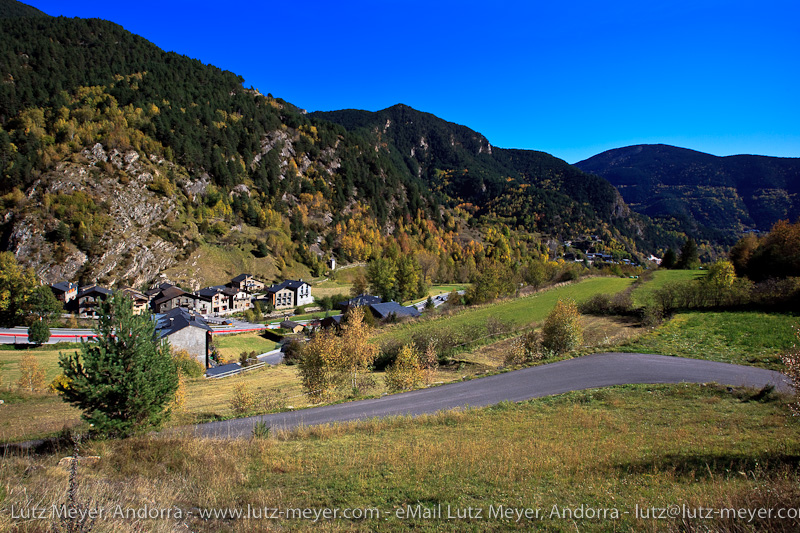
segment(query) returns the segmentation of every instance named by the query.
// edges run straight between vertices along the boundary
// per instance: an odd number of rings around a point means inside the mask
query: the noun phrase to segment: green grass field
[[[648,301],[654,292],[669,283],[687,281],[703,278],[707,272],[698,270],[658,270],[653,273],[653,279],[641,284],[633,291],[632,296],[635,306],[644,306]]]
[[[250,352],[255,351],[259,355],[266,352],[274,350],[279,345],[274,341],[268,339],[257,333],[246,333],[242,334],[222,335],[214,335],[213,342],[219,352],[226,360],[238,360],[239,355],[244,351]]]
[[[797,485],[800,425],[781,400],[771,395],[754,402],[752,392],[697,385],[639,385],[578,392],[516,404],[505,403],[491,408],[326,427],[310,427],[264,439],[221,440],[169,435],[87,443],[81,453],[100,456],[99,462],[78,467],[79,498],[102,507],[215,508],[367,508],[379,511],[369,518],[308,520],[280,518],[271,521],[188,518],[182,527],[197,531],[254,531],[267,527],[295,531],[491,531],[500,530],[569,532],[644,531],[797,531],[798,520],[778,522],[735,520],[711,519],[644,518],[634,510],[668,506],[759,508],[799,508],[800,492]],[[7,456],[0,467],[5,506],[22,506],[28,501],[47,508],[65,503],[66,470],[56,465],[62,454],[51,456]],[[540,510],[540,518],[504,519],[490,515],[490,506]],[[140,531],[137,521],[114,520],[96,524],[103,531]],[[617,518],[577,517],[577,509],[617,510]],[[175,520],[148,520],[148,530],[169,530]],[[436,509],[441,505],[443,518],[422,518],[408,513]],[[13,529],[9,513],[1,513],[0,528]],[[23,532],[42,525],[35,522],[20,523]],[[447,519],[447,507],[464,518]]]
[[[37,363],[45,370],[45,377],[47,384],[62,372],[58,365],[59,357],[59,353],[71,353],[80,350],[80,344],[72,344],[64,343],[56,345],[44,345],[38,348],[18,349],[6,349],[0,350],[0,376],[2,376],[2,380],[0,384],[5,387],[15,385],[20,376],[19,371],[19,362],[23,354],[28,353],[35,355]]]
[[[623,290],[631,284],[632,280],[623,278],[597,277],[547,290],[528,296],[461,310],[452,315],[435,316],[429,320],[409,321],[386,329],[374,337],[376,342],[381,343],[385,341],[411,339],[416,333],[427,333],[441,331],[447,328],[451,330],[459,330],[475,338],[485,335],[488,319],[498,320],[513,328],[520,328],[543,320],[559,299],[571,298],[578,302],[583,301],[598,293],[615,293]]]
[[[293,321],[308,320],[319,318],[324,318],[327,316],[333,316],[341,314],[341,312],[337,310],[332,310],[330,311],[321,311],[309,313],[298,315],[292,315],[289,319]],[[281,320],[274,320],[269,323],[277,323],[281,322]]]
[[[780,354],[790,349],[797,340],[792,328],[800,323],[800,317],[782,314],[743,311],[739,312],[695,311],[681,313],[652,331],[629,343],[616,348],[620,351],[654,353],[757,366],[775,370],[783,369]]]

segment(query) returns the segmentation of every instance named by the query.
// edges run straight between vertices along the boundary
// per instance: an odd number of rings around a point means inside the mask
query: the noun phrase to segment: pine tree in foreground
[[[125,436],[162,424],[170,414],[168,407],[178,387],[178,372],[170,352],[169,344],[156,338],[154,322],[147,316],[133,314],[132,301],[122,293],[116,293],[98,305],[99,321],[94,331],[98,336],[95,341],[82,343],[80,352],[61,354],[59,363],[69,381],[69,387],[58,386],[57,390],[66,401],[83,410],[83,418],[101,432],[118,436]]]

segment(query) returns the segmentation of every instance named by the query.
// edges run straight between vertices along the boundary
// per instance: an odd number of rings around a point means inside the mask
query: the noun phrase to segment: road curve
[[[505,401],[515,402],[572,391],[627,384],[690,383],[716,382],[725,385],[759,387],[773,385],[781,392],[792,392],[789,380],[779,372],[753,367],[702,360],[659,355],[632,353],[604,353],[591,355],[472,380],[371,399],[281,413],[201,424],[194,427],[195,434],[211,437],[241,437],[251,435],[254,424],[262,420],[274,429],[289,429],[296,427],[401,415],[413,416],[461,407],[482,407]]]

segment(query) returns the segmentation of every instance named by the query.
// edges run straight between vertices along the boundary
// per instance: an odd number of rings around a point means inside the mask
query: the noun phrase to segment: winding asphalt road
[[[246,437],[251,435],[254,424],[262,420],[273,429],[290,429],[296,427],[401,415],[413,416],[461,407],[482,407],[505,401],[515,402],[573,391],[624,384],[697,383],[716,382],[725,385],[758,387],[773,385],[780,392],[792,393],[792,388],[787,378],[780,373],[760,368],[687,358],[633,353],[596,354],[477,379],[377,398],[321,407],[197,425],[193,428],[196,434],[211,437]]]

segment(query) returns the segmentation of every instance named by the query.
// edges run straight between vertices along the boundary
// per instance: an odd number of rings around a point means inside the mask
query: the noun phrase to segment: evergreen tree
[[[697,245],[693,238],[689,238],[681,249],[680,255],[676,267],[680,269],[695,269],[699,264],[699,259]]]
[[[80,353],[61,354],[59,364],[70,382],[68,386],[58,386],[57,390],[67,401],[83,410],[83,418],[101,432],[124,436],[161,424],[169,415],[168,404],[172,401],[178,386],[178,372],[170,353],[169,344],[158,339],[155,334],[155,323],[147,316],[133,314],[132,301],[122,293],[116,293],[98,305],[99,321],[94,331],[99,335],[95,341],[82,343]]]
[[[675,252],[672,248],[668,248],[664,254],[660,265],[662,268],[671,269],[675,268],[677,261],[677,256]]]
[[[397,268],[393,260],[386,258],[379,258],[370,262],[367,267],[367,276],[372,294],[379,296],[385,301],[393,301],[397,293]]]
[[[30,343],[40,345],[45,343],[49,340],[51,333],[47,322],[43,320],[38,320],[33,322],[28,329],[28,340]]]

